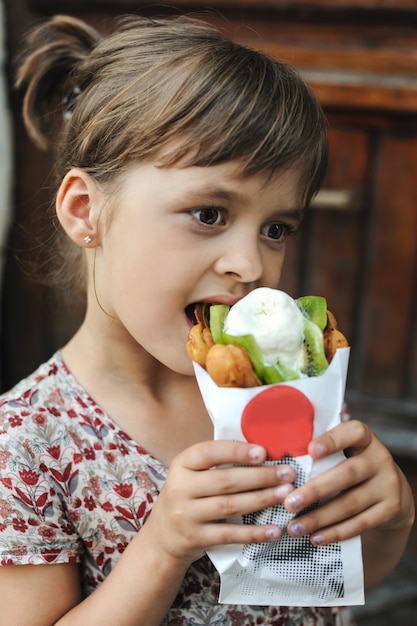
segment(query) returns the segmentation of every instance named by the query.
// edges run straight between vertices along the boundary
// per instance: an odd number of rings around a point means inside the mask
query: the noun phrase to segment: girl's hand
[[[266,452],[262,447],[242,442],[224,441],[208,441],[194,445],[178,455],[171,465],[166,482],[144,527],[161,550],[170,557],[187,565],[202,556],[207,548],[220,544],[237,543],[257,543],[276,540],[281,536],[281,528],[271,525],[244,525],[223,522],[227,518],[247,514],[282,502],[292,489],[295,473],[293,469],[284,465],[274,467],[260,465],[266,460]]]
[[[385,447],[365,424],[359,421],[354,420],[344,422],[311,442],[308,451],[315,460],[343,450],[348,458],[331,469],[312,479],[286,497],[285,506],[290,512],[297,512],[318,501],[333,498],[315,510],[294,519],[286,528],[291,536],[310,534],[312,543],[321,544],[335,542],[353,537],[374,529],[381,531],[397,531],[407,536],[414,519],[414,506],[411,490],[404,476]]]

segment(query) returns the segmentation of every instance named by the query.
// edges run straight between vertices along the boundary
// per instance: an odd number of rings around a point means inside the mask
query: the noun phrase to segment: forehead
[[[172,148],[168,150],[160,151],[155,157],[142,162],[134,161],[127,166],[126,171],[139,170],[153,170],[161,173],[161,177],[177,177],[184,180],[188,179],[201,183],[205,180],[209,183],[221,179],[224,183],[229,182],[256,180],[266,187],[280,182],[296,180],[299,184],[305,172],[305,167],[303,163],[299,163],[286,167],[278,168],[274,170],[257,171],[247,170],[247,161],[243,158],[230,159],[211,164],[201,164],[188,153],[177,160],[172,160]],[[178,145],[178,150],[181,150],[181,145]]]
[[[292,205],[302,206],[305,191],[302,184],[303,174],[303,168],[297,167],[273,172],[245,173],[243,161],[238,160],[205,167],[193,166],[170,168],[163,168],[167,173],[167,177],[177,178],[182,184],[184,189],[190,196],[194,194],[227,201],[237,200],[241,202],[263,199],[269,196],[279,198],[286,197]]]
[[[132,165],[123,185],[123,193],[137,198],[141,196],[155,199],[167,196],[165,191],[169,191],[169,201],[180,205],[217,204],[233,204],[244,208],[263,204],[272,210],[302,212],[304,189],[300,182],[303,173],[300,167],[281,171],[246,175],[242,173],[242,163],[238,160],[206,167],[196,166],[161,166],[161,162],[150,162]]]

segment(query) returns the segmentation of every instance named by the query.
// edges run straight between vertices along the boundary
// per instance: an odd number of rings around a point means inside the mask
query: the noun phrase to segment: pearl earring
[[[92,242],[92,238],[88,235],[86,236],[85,236],[83,240],[85,244],[90,244]]]

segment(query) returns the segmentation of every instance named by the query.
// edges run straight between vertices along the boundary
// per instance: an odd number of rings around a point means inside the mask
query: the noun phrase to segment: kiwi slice
[[[277,364],[273,365],[265,365],[263,373],[263,382],[266,384],[274,384],[287,381],[299,379],[300,377],[299,373],[284,365],[278,362]]]
[[[302,371],[309,376],[317,376],[324,372],[328,366],[328,362],[325,355],[324,349],[323,334],[318,325],[305,317],[304,324],[304,334],[305,360],[305,365]]]
[[[324,330],[327,324],[327,302],[325,298],[321,296],[303,296],[296,299],[295,301],[303,315],[307,319],[315,323],[322,332]]]
[[[210,330],[212,334],[213,340],[216,343],[225,343],[222,339],[223,333],[224,322],[230,308],[228,305],[216,304],[218,305],[210,305]]]
[[[236,336],[228,334],[223,331],[225,319],[230,309],[229,305],[210,305],[210,329],[212,334],[213,340],[216,344],[233,344],[238,345],[244,348],[248,354],[253,366],[255,372],[259,379],[263,380],[264,367],[262,353],[253,335],[244,335]]]
[[[223,332],[221,343],[238,345],[244,348],[248,354],[253,366],[253,368],[257,376],[260,380],[264,380],[264,372],[265,366],[263,362],[263,357],[262,352],[257,343],[253,335],[244,335],[234,336]]]

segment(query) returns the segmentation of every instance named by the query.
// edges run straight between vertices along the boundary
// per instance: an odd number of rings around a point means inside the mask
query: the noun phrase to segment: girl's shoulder
[[[36,458],[39,451],[58,445],[68,445],[69,441],[75,437],[81,442],[79,434],[81,416],[77,408],[77,397],[85,405],[86,403],[71,379],[71,375],[66,369],[58,351],[36,370],[9,390],[0,396],[0,454],[5,458],[19,458],[23,455],[27,460]]]
[[[95,459],[99,453],[104,454],[111,465],[124,462],[128,456],[148,469],[160,482],[165,479],[167,469],[157,460],[150,456],[140,443],[133,441],[87,392],[70,372],[58,351],[35,371],[0,397],[0,456],[2,450],[21,450],[24,446],[33,455],[37,454],[36,450],[45,449],[71,442],[85,459]]]
[[[53,401],[53,396],[57,399],[61,392],[61,388],[69,374],[65,374],[63,363],[58,352],[46,362],[41,365],[32,373],[11,388],[0,395],[0,416],[4,419],[5,414],[12,412],[31,412],[42,407],[44,408],[44,403],[48,404],[48,399]]]
[[[49,360],[41,365],[32,373],[0,396],[0,430],[4,432],[11,428],[16,428],[23,421],[29,420],[38,423],[45,421],[48,416],[58,416],[63,412],[70,415],[77,405],[81,408],[87,406],[88,397],[85,392],[76,382],[62,360],[60,352],[56,352]]]

